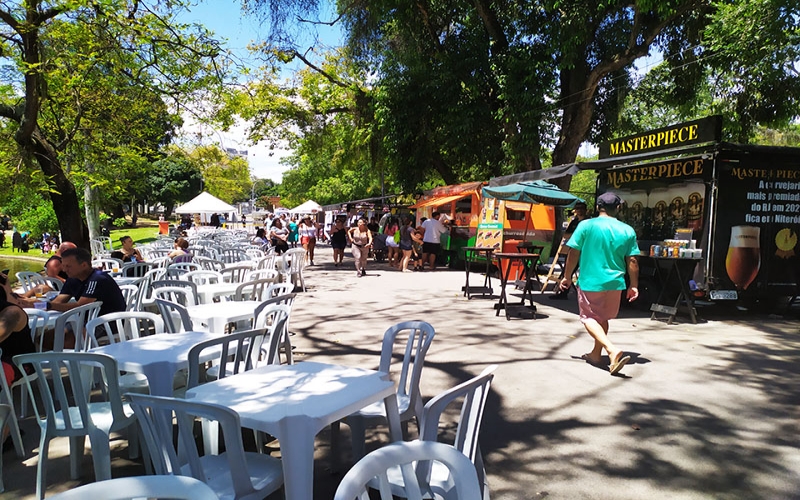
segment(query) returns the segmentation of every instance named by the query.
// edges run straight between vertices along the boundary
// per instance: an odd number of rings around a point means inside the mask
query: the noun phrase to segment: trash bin
[[[159,221],[159,234],[162,235],[168,235],[169,233],[170,227],[170,223],[166,221]]]

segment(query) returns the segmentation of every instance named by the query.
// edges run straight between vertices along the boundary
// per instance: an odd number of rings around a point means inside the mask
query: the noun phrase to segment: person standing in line
[[[617,316],[620,304],[621,292],[626,289],[625,278],[626,268],[629,276],[629,284],[626,295],[628,301],[636,300],[639,294],[638,289],[639,269],[636,257],[640,254],[633,228],[615,218],[622,201],[616,194],[608,192],[597,197],[598,217],[583,221],[577,228],[567,244],[570,248],[564,275],[559,287],[566,292],[572,284],[572,275],[579,264],[581,271],[577,285],[579,310],[581,321],[589,334],[594,340],[594,346],[591,352],[583,355],[583,359],[596,366],[602,363],[602,350],[605,349],[609,357],[609,372],[614,376],[632,359],[610,341],[608,336],[609,320]]]
[[[344,225],[344,218],[338,216],[330,232],[330,240],[333,251],[334,266],[339,267],[342,263],[345,249],[347,245],[347,231]]]
[[[367,222],[366,218],[362,217],[358,221],[357,226],[348,230],[348,239],[351,244],[351,250],[354,258],[357,276],[366,276],[366,264],[369,253],[369,249],[372,245],[372,234],[367,227]]]
[[[441,235],[449,232],[449,220],[443,224],[440,220],[441,214],[438,212],[433,212],[431,218],[424,221],[421,226],[423,233],[423,266],[426,261],[431,271],[435,269],[436,261],[441,249]]]

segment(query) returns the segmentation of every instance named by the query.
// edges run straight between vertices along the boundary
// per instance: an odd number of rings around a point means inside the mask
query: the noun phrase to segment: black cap
[[[606,192],[601,195],[597,198],[596,203],[599,207],[617,207],[621,205],[623,201],[619,196],[612,192]]]

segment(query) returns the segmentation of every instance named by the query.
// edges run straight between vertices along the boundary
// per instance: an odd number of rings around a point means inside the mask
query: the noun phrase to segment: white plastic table
[[[226,302],[211,303],[187,307],[188,313],[193,322],[207,325],[208,331],[212,332],[223,333],[226,324],[253,318],[255,309],[262,302],[254,301],[230,301]]]
[[[195,387],[187,391],[185,399],[222,405],[234,410],[239,414],[242,426],[265,432],[277,438],[280,442],[285,485],[286,500],[311,500],[313,496],[313,468],[315,435],[323,428],[372,403],[383,400],[386,406],[391,439],[395,441],[402,439],[395,387],[388,374],[366,369],[310,362],[304,362],[292,365],[267,365]]]
[[[216,283],[201,285],[197,285],[197,294],[200,304],[209,304],[213,303],[215,297],[233,295],[238,287],[242,283],[232,283],[224,282],[222,283]]]
[[[221,335],[204,332],[185,332],[172,334],[157,334],[99,347],[91,349],[91,352],[103,353],[111,356],[116,359],[120,370],[144,374],[148,379],[150,394],[160,396],[173,396],[173,380],[175,373],[179,370],[188,368],[188,353],[193,346],[203,341],[218,337]],[[199,361],[209,361],[219,355],[211,349],[206,349]]]

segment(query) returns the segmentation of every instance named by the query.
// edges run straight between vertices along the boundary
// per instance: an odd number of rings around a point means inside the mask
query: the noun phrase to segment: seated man
[[[99,316],[115,312],[122,312],[126,310],[126,303],[120,288],[110,275],[91,266],[92,258],[90,252],[81,248],[68,249],[62,253],[62,267],[69,277],[59,295],[49,302],[47,308],[56,311],[68,311],[74,308],[97,301],[102,301]],[[74,348],[74,336],[65,334],[64,348]],[[76,299],[72,303],[70,299]],[[49,347],[46,341],[45,347]]]
[[[62,268],[61,253],[69,249],[76,248],[76,244],[69,242],[63,242],[58,248],[54,255],[47,260],[44,266],[45,272],[45,276],[57,279],[63,283],[68,277]],[[53,291],[53,288],[48,285],[39,285],[21,295],[25,298],[32,298],[39,294],[44,294]],[[26,306],[31,308],[31,305]]]

